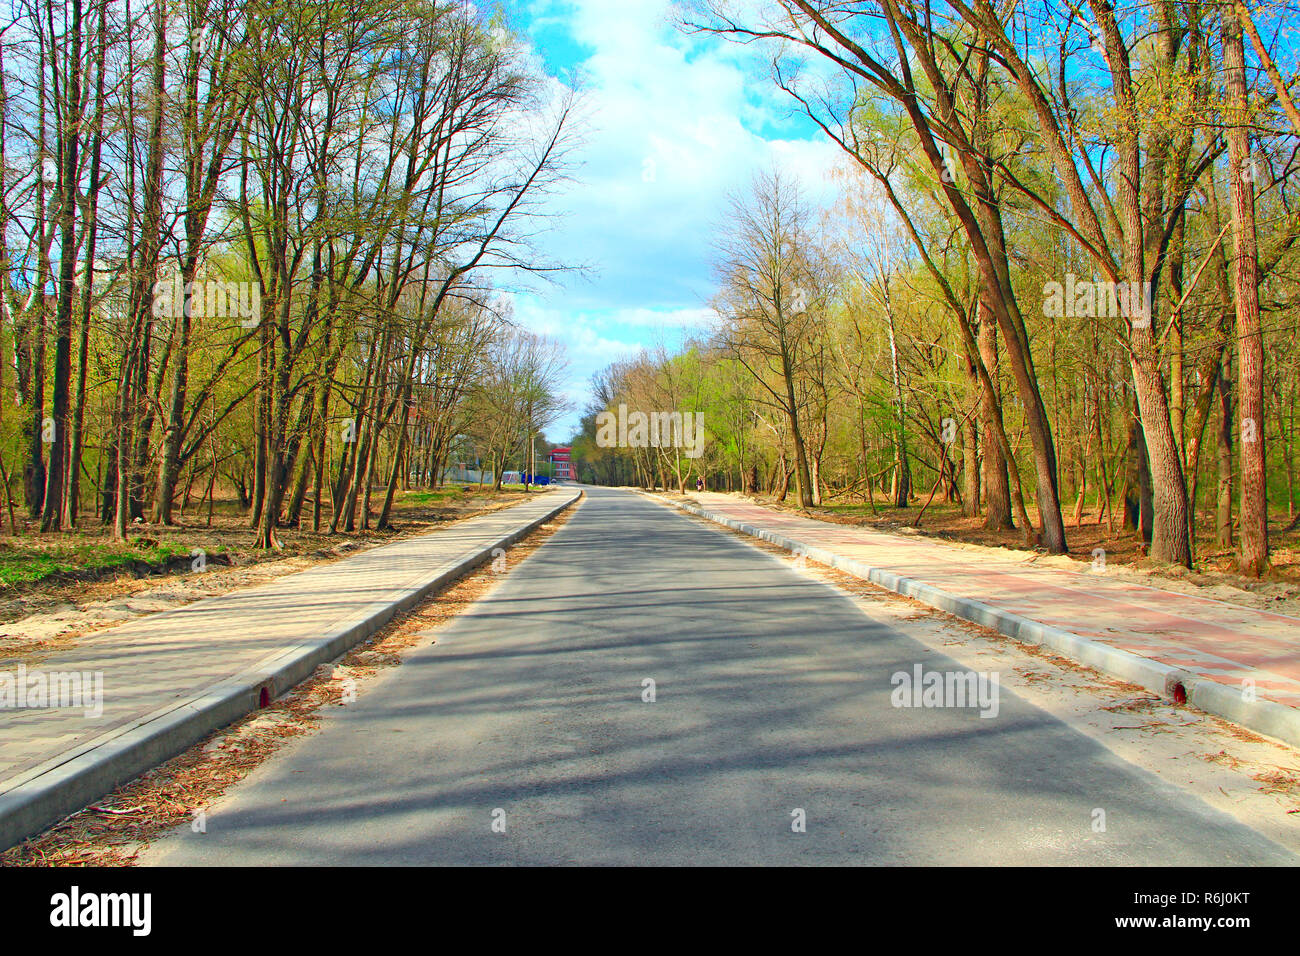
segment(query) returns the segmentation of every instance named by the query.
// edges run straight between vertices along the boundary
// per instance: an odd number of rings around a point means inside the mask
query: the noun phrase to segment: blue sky
[[[570,439],[588,400],[590,376],[612,362],[662,344],[670,348],[712,324],[712,238],[730,192],[744,187],[758,170],[776,167],[802,179],[814,200],[826,189],[826,170],[839,160],[834,149],[808,121],[793,114],[789,100],[768,80],[764,50],[681,33],[672,23],[670,0],[510,0],[504,5],[513,31],[561,85],[582,87],[582,143],[577,153],[577,181],[552,200],[564,215],[544,240],[549,257],[592,266],[589,275],[513,295],[516,322],[565,343],[572,368],[566,392],[576,409],[547,433],[552,442]]]

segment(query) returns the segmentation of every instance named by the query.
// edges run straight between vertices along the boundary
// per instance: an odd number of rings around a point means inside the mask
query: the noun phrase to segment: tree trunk
[[[1266,422],[1264,408],[1264,357],[1258,293],[1259,284],[1254,183],[1249,130],[1250,116],[1241,24],[1226,5],[1221,20],[1224,67],[1231,121],[1225,123],[1230,159],[1234,252],[1233,273],[1237,323],[1237,373],[1239,413],[1242,431],[1241,449],[1239,568],[1244,575],[1260,577],[1269,565],[1269,545],[1266,458]]]
[[[1144,544],[1150,544],[1153,534],[1153,493],[1147,446],[1141,421],[1136,412],[1130,420],[1126,460],[1124,529],[1134,532]]]
[[[1219,380],[1219,419],[1217,469],[1218,482],[1216,508],[1216,541],[1219,549],[1231,549],[1234,543],[1233,524],[1233,493],[1234,481],[1233,468],[1234,420],[1230,363],[1230,354],[1225,356]]]
[[[1007,460],[997,439],[998,419],[1001,407],[1001,397],[996,390],[999,370],[998,329],[989,310],[981,304],[979,328],[979,351],[989,377],[987,385],[981,389],[981,420],[983,427],[983,481],[986,504],[985,528],[994,531],[1013,530],[1013,523]]]

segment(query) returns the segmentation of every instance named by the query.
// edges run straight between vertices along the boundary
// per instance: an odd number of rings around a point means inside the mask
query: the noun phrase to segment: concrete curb
[[[837,555],[833,552],[690,505],[643,492],[647,497],[840,570],[963,619],[990,628],[1017,641],[1045,646],[1075,661],[1125,681],[1134,683],[1171,700],[1179,700],[1179,687],[1187,704],[1294,747],[1300,747],[1300,710],[1270,700],[1246,700],[1240,688],[1216,682],[1183,670],[968,598],[959,597],[928,584]]]
[[[314,673],[318,667],[336,659],[377,632],[394,617],[489,561],[497,549],[509,547],[576,503],[583,495],[576,491],[530,522],[465,556],[427,580],[405,590],[393,601],[374,605],[350,621],[325,634],[273,652],[252,667],[83,744],[4,783],[0,792],[0,852],[39,832],[153,768],[182,753],[213,732],[264,706],[263,700],[274,700]]]

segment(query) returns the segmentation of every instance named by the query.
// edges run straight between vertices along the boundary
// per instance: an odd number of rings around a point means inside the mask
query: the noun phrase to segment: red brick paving
[[[770,509],[725,495],[708,493],[695,496],[707,510],[926,584],[1055,627],[1177,667],[1217,682],[1239,686],[1244,679],[1254,680],[1260,698],[1300,707],[1300,619],[1133,583],[1091,569],[1079,571],[1028,565],[1024,559],[994,550],[974,551],[923,538],[914,538],[809,519]]]

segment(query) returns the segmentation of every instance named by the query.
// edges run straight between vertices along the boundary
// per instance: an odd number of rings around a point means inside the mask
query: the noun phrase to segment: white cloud
[[[552,251],[573,262],[592,263],[600,272],[596,285],[612,305],[639,305],[652,290],[662,304],[694,305],[708,298],[712,232],[721,218],[728,193],[743,189],[756,172],[776,165],[802,178],[814,201],[830,193],[824,170],[838,160],[836,149],[819,135],[810,136],[808,126],[788,127],[789,101],[770,84],[760,51],[713,38],[689,37],[674,28],[669,0],[545,0],[532,8],[548,25],[563,21],[572,40],[593,52],[580,64],[585,92],[581,114],[587,129],[577,184],[556,199],[568,216],[551,238]],[[787,128],[786,137],[765,138],[763,131]]]
[[[744,189],[756,173],[775,166],[799,178],[812,202],[825,202],[833,191],[825,171],[841,160],[836,148],[806,124],[790,122],[790,102],[767,78],[763,50],[681,33],[672,25],[670,0],[538,0],[529,6],[535,42],[553,42],[559,26],[587,52],[578,67],[584,93],[581,113],[585,127],[577,183],[553,199],[566,216],[545,239],[549,256],[593,266],[591,282],[573,281],[565,289],[543,291],[544,303],[522,295],[516,303],[520,320],[539,330],[551,329],[570,346],[570,359],[584,381],[610,362],[663,342],[679,341],[684,330],[701,331],[710,326],[714,229],[723,221],[728,195]]]
[[[573,312],[554,302],[545,302],[530,294],[518,294],[512,298],[512,319],[522,327],[560,342],[565,346],[569,361],[569,372],[561,388],[574,408],[547,434],[552,441],[567,441],[575,431],[590,398],[589,384],[593,376],[613,363],[634,358],[644,350],[653,350],[661,346],[669,350],[679,347],[689,338],[703,336],[716,322],[716,314],[709,308],[657,309],[648,307],[603,311]]]

